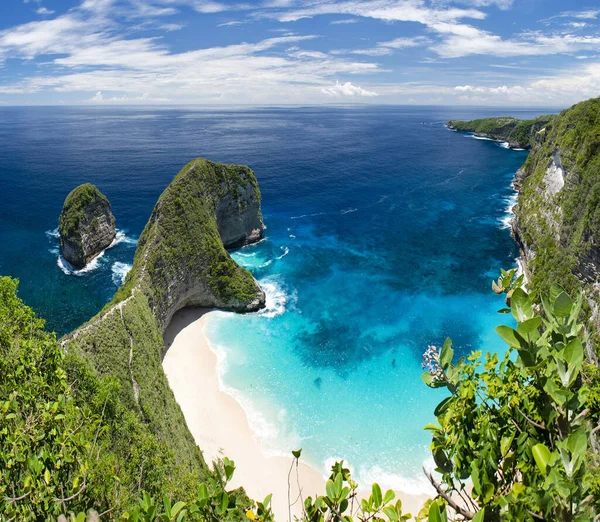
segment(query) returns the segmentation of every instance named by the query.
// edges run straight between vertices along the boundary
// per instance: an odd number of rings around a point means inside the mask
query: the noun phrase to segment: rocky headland
[[[105,195],[100,192],[96,186],[87,183],[79,186],[69,193],[65,201],[59,219],[59,227],[61,254],[74,268],[82,268],[97,256],[112,243],[116,235],[115,219],[112,213],[110,204]]]
[[[507,142],[509,148],[520,149],[530,149],[534,146],[537,133],[543,129],[554,116],[543,116],[532,120],[520,120],[510,117],[487,118],[468,121],[456,120],[451,120],[447,123],[447,127],[452,130],[468,132],[472,132],[475,136],[487,138],[497,141]]]
[[[185,306],[199,306],[242,312],[255,311],[265,306],[265,294],[249,272],[236,264],[227,251],[227,247],[255,242],[262,237],[264,228],[260,206],[260,193],[254,173],[248,167],[215,163],[198,158],[185,166],[161,195],[139,240],[132,269],[112,301],[90,321],[62,339],[62,343],[66,350],[83,358],[98,376],[118,379],[120,398],[140,419],[147,430],[146,436],[162,444],[175,460],[175,465],[164,478],[166,484],[173,477],[187,477],[193,482],[206,475],[207,467],[200,450],[196,445],[164,374],[161,362],[166,349],[163,339],[164,332],[175,312]]]

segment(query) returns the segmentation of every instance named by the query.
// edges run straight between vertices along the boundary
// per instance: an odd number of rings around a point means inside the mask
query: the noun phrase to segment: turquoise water
[[[452,337],[459,356],[473,349],[504,350],[492,329],[502,318],[495,313],[503,302],[490,291],[490,281],[501,267],[513,267],[517,253],[506,225],[507,209],[515,201],[510,182],[527,153],[508,150],[500,144],[449,131],[443,123],[450,118],[468,119],[505,113],[528,118],[539,113],[488,109],[403,107],[265,109],[0,108],[0,273],[21,278],[21,296],[48,320],[49,327],[63,334],[90,318],[112,297],[133,259],[135,244],[158,196],[179,169],[193,157],[204,156],[214,160],[249,164],[255,171],[262,189],[266,236],[262,242],[236,251],[233,258],[252,271],[268,293],[268,310],[252,315],[215,314],[206,329],[219,358],[222,384],[241,401],[266,452],[287,453],[301,446],[308,461],[323,471],[332,458],[346,458],[364,484],[378,479],[382,485],[417,491],[423,487],[421,467],[428,457],[429,436],[423,429],[441,395],[421,384],[421,356],[428,344],[441,344],[446,336]],[[83,181],[95,182],[111,201],[122,240],[85,272],[74,274],[60,265],[54,229],[67,192]]]

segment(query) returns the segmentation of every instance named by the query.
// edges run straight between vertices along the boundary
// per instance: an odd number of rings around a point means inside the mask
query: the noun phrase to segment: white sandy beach
[[[269,493],[273,494],[273,510],[278,521],[289,520],[288,497],[288,474],[293,461],[291,451],[298,448],[289,448],[290,457],[267,456],[263,454],[249,424],[245,411],[233,397],[220,389],[217,374],[217,358],[203,333],[208,311],[196,309],[183,309],[174,316],[164,336],[168,350],[163,361],[163,367],[175,396],[183,412],[189,428],[208,463],[221,456],[226,456],[235,461],[236,466],[233,487],[243,486],[250,497],[260,501]],[[303,498],[325,493],[325,479],[319,471],[301,462],[298,472]],[[397,496],[402,499],[404,511],[416,514],[426,499],[426,495],[409,495],[397,492]],[[289,495],[293,502],[298,498],[299,494],[294,470]],[[292,515],[301,513],[301,502],[297,501],[291,510]]]

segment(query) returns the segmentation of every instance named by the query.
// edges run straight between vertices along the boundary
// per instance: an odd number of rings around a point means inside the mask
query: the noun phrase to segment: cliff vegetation
[[[534,145],[536,133],[538,132],[552,120],[553,116],[542,116],[532,120],[521,120],[511,117],[486,118],[468,121],[456,120],[452,120],[447,123],[448,128],[459,131],[472,132],[478,136],[487,137],[494,140],[503,141],[507,142],[511,148],[518,148],[529,149]]]

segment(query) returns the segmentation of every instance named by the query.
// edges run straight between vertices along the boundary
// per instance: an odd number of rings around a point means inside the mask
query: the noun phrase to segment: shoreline
[[[269,456],[264,454],[256,437],[250,426],[246,412],[236,399],[221,388],[217,372],[218,360],[205,335],[204,329],[210,310],[189,308],[178,311],[173,317],[164,335],[166,350],[162,365],[176,400],[181,408],[190,431],[202,451],[207,464],[220,457],[226,456],[235,461],[236,469],[230,488],[243,486],[249,497],[257,501],[262,501],[266,495],[272,493],[272,508],[277,521],[288,520],[290,516],[301,515],[302,507],[300,500],[290,510],[288,504],[288,493],[293,503],[301,494],[303,498],[325,494],[326,477],[301,459],[297,468],[300,490],[297,483],[295,465],[292,473],[288,491],[288,475],[294,462],[290,449],[290,456]],[[401,499],[404,511],[416,515],[429,496],[425,494],[412,495],[396,490],[396,499]]]

